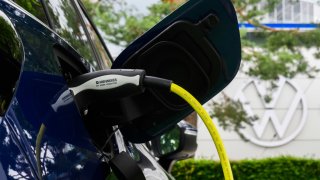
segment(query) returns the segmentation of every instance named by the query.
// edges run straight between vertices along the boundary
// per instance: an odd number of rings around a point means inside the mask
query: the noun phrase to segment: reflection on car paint
[[[2,118],[2,123],[0,123],[0,139],[4,140],[0,143],[0,158],[2,165],[2,167],[3,171],[13,179],[17,179],[21,178],[30,179],[35,175],[34,170],[31,165],[29,164],[33,162],[30,162],[25,158],[27,155],[23,153],[27,153],[26,152],[21,145],[15,132],[8,124],[10,124],[5,121],[8,117],[6,114],[6,116]]]
[[[142,169],[144,174],[146,177],[146,179],[159,179],[163,180],[170,179],[174,179],[173,177],[164,170],[162,168],[158,163],[152,156],[144,145],[140,144],[135,144],[135,146],[139,152],[141,157],[141,159],[144,158],[143,160],[139,161],[138,164]]]
[[[88,60],[95,68],[98,68],[98,64],[94,60],[94,55],[89,44],[90,43],[85,34],[85,29],[81,25],[81,21],[78,15],[76,10],[73,6],[73,1],[67,0],[45,0],[48,10],[48,14],[52,21],[52,25],[55,30],[59,35],[65,39],[75,48],[80,52],[82,56]]]
[[[0,11],[0,69],[0,116],[4,115],[6,111],[12,97],[13,93],[12,89],[14,88],[19,75],[20,74],[21,64],[23,57],[23,50],[21,41],[10,20],[3,11]]]

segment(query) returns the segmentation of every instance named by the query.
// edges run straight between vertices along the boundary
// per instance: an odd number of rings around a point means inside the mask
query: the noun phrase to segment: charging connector
[[[69,84],[69,88],[75,97],[76,95],[83,93],[95,93],[99,91],[107,95],[112,93],[112,97],[117,96],[128,96],[133,94],[137,92],[143,92],[142,81],[145,75],[145,70],[137,70],[115,69],[110,70],[98,71],[81,75],[77,77]],[[119,91],[119,89],[127,89],[124,91]]]
[[[81,114],[85,116],[87,113],[90,106],[93,109],[104,106],[125,97],[131,96],[143,93],[145,89],[142,85],[142,82],[145,76],[145,71],[136,69],[133,70],[129,69],[110,69],[88,73],[78,76],[72,80],[69,84],[69,89],[73,95],[77,106]]]

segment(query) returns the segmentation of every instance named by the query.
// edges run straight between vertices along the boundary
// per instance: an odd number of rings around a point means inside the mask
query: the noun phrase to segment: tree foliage
[[[105,34],[106,40],[110,42],[124,47],[148,30],[176,8],[179,4],[172,4],[168,2],[159,2],[148,7],[149,13],[144,15],[139,12],[135,8],[128,5],[125,0],[106,0],[95,3],[93,3],[88,0],[83,1],[89,12],[93,17],[93,19],[96,24]]]
[[[223,99],[220,101],[212,101],[208,103],[208,107],[209,106],[211,110],[209,111],[210,117],[214,119],[218,119],[218,122],[221,127],[225,130],[230,130],[235,132],[240,135],[241,138],[246,140],[246,139],[243,135],[240,130],[244,128],[244,124],[251,125],[253,121],[257,120],[259,118],[256,116],[248,116],[247,112],[245,111],[243,106],[241,102],[238,100],[237,101],[233,100],[229,97],[226,94],[222,93]]]

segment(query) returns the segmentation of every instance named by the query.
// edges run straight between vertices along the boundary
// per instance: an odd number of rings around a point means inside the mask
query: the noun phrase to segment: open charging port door
[[[235,76],[238,70],[241,58],[240,45],[240,41],[237,18],[233,7],[230,1],[226,0],[190,0],[154,27],[132,43],[129,47],[122,52],[116,60],[112,68],[144,69],[147,76],[154,76],[169,79],[188,90],[192,94],[203,104],[223,89]],[[145,93],[127,98],[121,100],[121,109],[125,109],[125,116],[128,123],[121,128],[122,133],[132,142],[144,142],[150,140],[164,132],[188,115],[193,110],[182,100],[173,94],[157,89],[148,89]]]

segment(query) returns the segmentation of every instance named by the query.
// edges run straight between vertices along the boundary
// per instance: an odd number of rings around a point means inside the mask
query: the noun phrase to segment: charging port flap
[[[228,85],[235,76],[240,65],[241,57],[240,39],[237,18],[231,2],[227,0],[189,0],[178,9],[132,43],[122,52],[116,60],[112,68],[117,68],[144,69],[147,76],[153,76],[173,80],[174,83],[183,87],[198,99],[202,103],[206,102]],[[121,129],[125,136],[132,142],[144,142],[154,138],[164,132],[193,111],[191,107],[174,95],[159,89],[148,89],[145,93],[122,100],[122,106],[128,114],[126,116],[131,123],[125,126]]]

